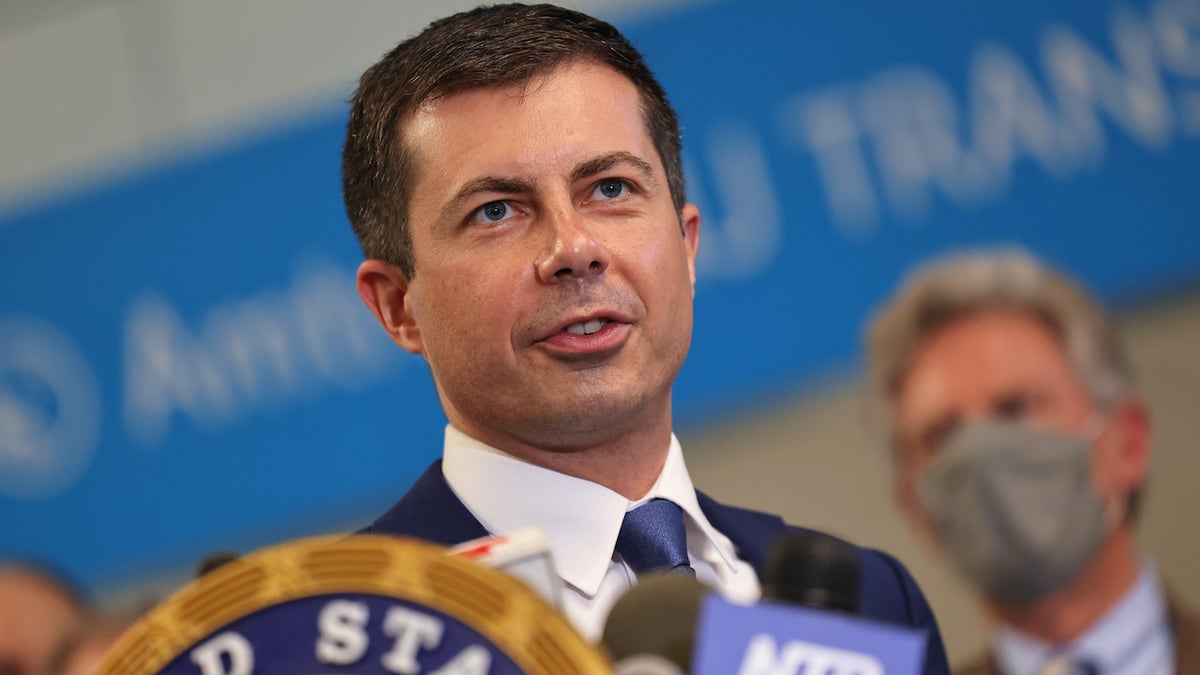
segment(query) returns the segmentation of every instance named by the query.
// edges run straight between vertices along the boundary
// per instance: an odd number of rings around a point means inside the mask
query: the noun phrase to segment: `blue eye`
[[[597,184],[593,194],[593,198],[604,200],[616,199],[625,196],[629,192],[629,187],[626,181],[618,179],[606,179]]]
[[[506,201],[494,201],[483,205],[472,216],[471,220],[485,224],[493,224],[503,220],[511,215],[512,209]]]

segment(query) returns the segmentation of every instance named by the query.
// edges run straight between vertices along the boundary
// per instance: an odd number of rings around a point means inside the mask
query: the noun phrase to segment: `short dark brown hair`
[[[663,163],[674,208],[680,213],[686,200],[681,157],[681,140],[677,116],[661,87],[639,53],[612,25],[584,14],[552,5],[509,4],[480,7],[433,22],[420,34],[401,43],[363,74],[352,102],[342,160],[343,196],[347,213],[365,257],[382,260],[400,268],[408,279],[416,272],[407,214],[415,173],[412,152],[405,146],[400,127],[404,118],[424,102],[473,89],[520,83],[574,60],[592,60],[610,67],[629,79],[638,91],[647,131]]]

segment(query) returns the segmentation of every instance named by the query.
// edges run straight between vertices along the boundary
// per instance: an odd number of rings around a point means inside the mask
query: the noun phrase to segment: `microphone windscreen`
[[[548,537],[540,528],[530,526],[499,535],[489,536],[466,542],[451,549],[450,554],[470,559],[519,579],[533,590],[554,608],[561,609],[562,582],[557,573]]]
[[[762,582],[764,598],[824,610],[834,610],[857,614],[859,610],[859,594],[861,570],[860,553],[856,547],[833,537],[817,533],[795,533],[782,536],[774,542],[766,560]]]
[[[705,586],[689,575],[674,573],[645,575],[640,581],[616,601],[606,620],[602,640],[619,666],[623,660],[649,655],[663,657],[686,672],[690,671],[696,626],[702,600],[709,590]]]

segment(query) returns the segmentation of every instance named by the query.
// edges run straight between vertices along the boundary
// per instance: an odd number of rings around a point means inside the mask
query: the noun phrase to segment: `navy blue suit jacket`
[[[447,483],[439,459],[418,480],[399,502],[365,529],[363,533],[409,536],[449,546],[490,534],[458,499]],[[861,557],[861,614],[867,618],[909,626],[925,632],[929,638],[924,672],[930,675],[942,675],[950,672],[934,616],[917,585],[900,562],[886,553],[860,547]],[[760,578],[769,547],[779,536],[791,532],[806,532],[801,528],[789,526],[778,516],[722,505],[697,491],[700,507],[712,525],[731,540],[741,557],[754,567]]]

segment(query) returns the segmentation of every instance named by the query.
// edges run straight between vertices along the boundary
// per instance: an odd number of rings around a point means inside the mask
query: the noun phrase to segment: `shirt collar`
[[[667,499],[680,506],[690,523],[702,537],[705,543],[703,553],[710,564],[722,566],[727,573],[736,573],[735,561],[737,557],[731,542],[711,525],[699,505],[695,488],[684,462],[681,446],[676,436],[672,433],[670,446],[664,467],[656,483],[642,499],[629,504],[627,510],[631,510],[655,498]],[[714,550],[716,555],[710,555]]]
[[[626,512],[654,498],[668,499],[681,507],[690,522],[706,541],[706,548],[717,552],[716,558],[733,574],[735,557],[730,542],[714,529],[700,509],[693,484],[686,468],[678,439],[672,434],[666,462],[655,484],[642,499],[632,502],[618,493],[596,483],[553,471],[524,461],[469,437],[451,425],[446,426],[443,459],[443,471],[450,487],[469,510],[490,533],[503,533],[529,526],[539,527],[547,536],[557,572],[564,581],[590,597],[596,594],[612,560],[617,537]]]
[[[1086,658],[1098,666],[1101,672],[1113,672],[1137,650],[1150,642],[1156,631],[1169,630],[1165,597],[1153,563],[1143,562],[1135,586],[1107,613],[1084,633],[1067,645],[1054,645],[1007,627],[1000,629],[995,642],[996,655],[1006,673],[1035,673],[1048,661],[1059,654]]]

